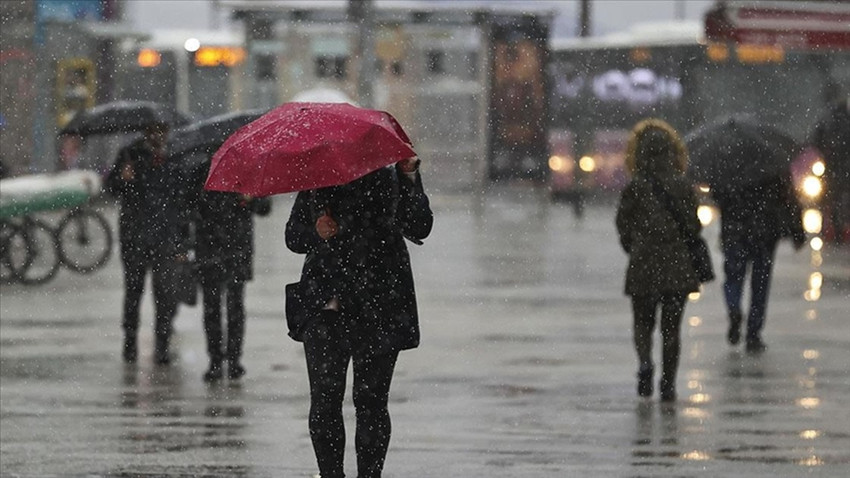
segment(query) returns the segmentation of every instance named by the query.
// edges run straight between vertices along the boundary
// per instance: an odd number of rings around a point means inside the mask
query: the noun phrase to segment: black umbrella
[[[175,110],[171,106],[159,103],[144,101],[116,101],[99,105],[76,114],[65,127],[60,130],[60,134],[69,134],[83,136],[132,132],[144,130],[148,125],[162,123],[175,127],[188,123],[188,118]]]
[[[713,122],[700,127],[689,133],[685,138],[689,155],[688,175],[697,182],[706,184],[717,189],[739,189],[755,184],[763,183],[789,174],[789,165],[793,156],[799,149],[797,143],[780,129],[748,119],[732,117]]]
[[[197,152],[212,152],[220,147],[228,137],[241,127],[255,120],[267,112],[267,110],[251,110],[228,113],[216,116],[190,124],[174,131],[169,138],[168,143],[169,156],[177,157]]]

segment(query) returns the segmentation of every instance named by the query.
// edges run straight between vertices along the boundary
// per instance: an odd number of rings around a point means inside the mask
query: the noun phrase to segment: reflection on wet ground
[[[435,197],[436,229],[424,247],[411,247],[422,323],[422,347],[400,356],[390,398],[394,435],[384,477],[615,477],[850,476],[850,330],[846,326],[848,290],[833,279],[839,275],[827,266],[835,254],[825,245],[817,277],[808,257],[780,246],[765,337],[770,349],[757,357],[729,348],[724,339],[726,327],[719,282],[709,284],[686,308],[677,403],[637,399],[628,300],[621,294],[625,259],[615,239],[612,208],[590,206],[582,222],[575,219],[569,206],[541,205],[539,198],[508,189],[477,204],[464,197]],[[248,375],[240,382],[205,385],[200,378],[207,365],[199,308],[181,309],[176,325],[174,365],[160,368],[152,363],[152,306],[145,298],[138,365],[124,367],[119,356],[120,267],[116,259],[100,272],[83,278],[61,273],[48,289],[13,287],[0,289],[0,460],[3,476],[212,477],[308,477],[316,471],[307,425],[309,391],[302,348],[286,336],[281,285],[298,278],[302,258],[286,252],[280,242],[291,199],[280,197],[270,220],[257,222],[256,280],[248,286],[249,315],[245,359]],[[353,435],[346,449],[346,471],[354,476]],[[346,428],[353,433],[351,397],[345,397]],[[705,236],[715,247],[717,231],[708,229]],[[818,289],[817,300],[806,301],[804,293]]]

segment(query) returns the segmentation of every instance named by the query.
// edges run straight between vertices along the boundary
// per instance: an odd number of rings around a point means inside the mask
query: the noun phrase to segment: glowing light
[[[813,309],[809,309],[806,313],[806,319],[810,321],[818,320],[817,319],[818,317],[817,310]]]
[[[814,175],[819,177],[823,175],[825,172],[825,163],[821,160],[819,160],[812,164],[811,170]]]
[[[811,456],[806,458],[802,459],[797,462],[799,465],[806,466],[819,466],[823,465],[823,460],[816,456]]]
[[[821,233],[822,223],[822,216],[821,212],[815,209],[806,209],[803,215],[803,222],[804,228],[808,233],[817,234]]]
[[[705,419],[710,415],[706,411],[696,407],[686,407],[682,412],[684,417],[699,419]]]
[[[822,182],[818,177],[809,175],[804,178],[801,186],[803,193],[810,198],[817,198],[822,193],[823,189]]]
[[[815,289],[811,290],[807,290],[804,294],[804,298],[806,301],[813,302],[819,300],[821,296],[821,291],[818,289]]]
[[[689,292],[688,298],[691,302],[695,302],[699,300],[701,297],[701,296],[700,292],[691,292],[690,294]]]
[[[154,67],[158,66],[161,62],[161,54],[156,50],[146,48],[139,51],[137,58],[137,63],[140,67],[147,68]]]
[[[796,402],[799,407],[806,409],[813,409],[819,407],[821,403],[820,399],[816,397],[806,397],[797,400]]]
[[[596,162],[594,158],[590,156],[583,156],[579,161],[579,166],[582,171],[589,172],[593,172],[596,168]]]
[[[814,360],[818,358],[819,358],[819,352],[816,350],[809,349],[804,351],[803,351],[802,355],[804,359],[810,360]]]
[[[699,316],[693,316],[689,318],[688,322],[691,327],[698,327],[702,324],[702,320]]]
[[[809,285],[811,289],[820,289],[823,283],[823,275],[819,272],[813,272],[809,278]]]
[[[695,461],[706,461],[711,459],[711,457],[708,453],[697,450],[692,451],[688,452],[682,454],[681,457],[686,460]]]
[[[815,251],[821,251],[823,247],[823,240],[819,237],[813,237],[810,242],[810,244],[811,248]]]
[[[709,225],[714,220],[715,216],[714,210],[710,206],[700,205],[697,211],[697,215],[702,225],[705,226]]]
[[[696,393],[698,394],[691,395],[689,399],[691,403],[697,404],[701,404],[708,403],[711,399],[710,395],[702,393]]]
[[[562,156],[558,155],[554,155],[549,158],[548,164],[551,170],[557,172],[565,172],[569,171],[572,162],[566,158]]]
[[[688,381],[687,387],[692,390],[701,388],[700,387],[700,382],[696,380],[692,380]]]
[[[710,186],[705,184],[700,184],[698,187],[701,192],[704,193],[709,193],[710,191]]]
[[[243,62],[246,55],[245,50],[241,48],[219,47],[201,47],[195,53],[194,59],[195,65],[208,67],[221,66],[233,67]]]
[[[201,45],[200,41],[196,38],[190,38],[185,41],[184,46],[185,50],[189,52],[195,52],[199,50]]]

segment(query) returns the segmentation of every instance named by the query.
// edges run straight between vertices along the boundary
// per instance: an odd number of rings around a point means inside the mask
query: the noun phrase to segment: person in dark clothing
[[[120,200],[119,232],[120,252],[124,272],[125,292],[123,312],[123,324],[124,336],[123,359],[131,364],[137,360],[137,340],[140,307],[147,271],[152,271],[155,308],[155,361],[162,365],[170,362],[169,347],[173,319],[178,308],[174,291],[175,263],[182,258],[184,240],[187,230],[187,211],[184,197],[185,183],[179,168],[167,160],[164,146],[169,127],[164,124],[152,124],[145,130],[144,137],[121,149],[105,183],[105,189]]]
[[[652,396],[654,367],[652,356],[652,338],[659,307],[661,311],[660,326],[662,341],[662,372],[659,384],[661,401],[676,401],[676,378],[680,353],[680,326],[688,294],[699,289],[699,284],[682,231],[694,237],[700,234],[701,226],[697,216],[697,200],[694,190],[684,177],[687,160],[685,147],[676,131],[668,123],[655,119],[639,122],[631,132],[626,159],[632,178],[623,191],[616,215],[616,224],[621,246],[629,256],[625,285],[625,294],[631,296],[633,313],[633,339],[639,362],[637,392],[640,397]],[[673,214],[677,215],[685,226],[681,229]]]
[[[297,195],[286,229],[286,245],[293,252],[306,255],[300,283],[307,323],[299,332],[290,328],[290,336],[304,342],[311,397],[309,428],[321,476],[325,478],[343,477],[345,437],[342,409],[348,363],[353,361],[354,375],[353,397],[356,411],[355,445],[359,478],[380,478],[389,443],[391,428],[387,404],[392,375],[399,351],[417,347],[420,339],[417,309],[409,255],[404,238],[418,244],[431,233],[433,216],[418,170],[418,160],[410,159],[376,171],[343,186],[301,192]]]
[[[195,249],[203,297],[203,318],[209,358],[209,368],[202,378],[209,383],[223,378],[223,364],[226,358],[228,379],[240,379],[246,372],[241,362],[245,328],[245,284],[253,278],[254,227],[253,215],[267,216],[271,210],[271,201],[267,198],[255,198],[234,193],[206,191],[202,188],[209,169],[209,162],[205,162],[203,166],[196,169],[193,175],[193,205],[195,228]],[[226,340],[222,329],[222,293],[225,297],[227,319]]]
[[[817,124],[812,135],[812,142],[823,155],[825,168],[823,177],[824,185],[824,203],[826,216],[828,220],[826,224],[827,228],[826,235],[833,236],[837,244],[850,239],[850,102],[845,98],[835,104]]]
[[[758,353],[767,349],[762,337],[775,253],[778,242],[782,237],[791,237],[797,250],[807,242],[802,223],[801,207],[795,195],[789,171],[783,175],[771,180],[742,189],[712,188],[712,195],[720,210],[721,222],[721,238],[724,261],[725,282],[723,288],[729,319],[727,339],[730,344],[737,345],[740,341],[743,318],[741,307],[743,287],[748,267],[751,271],[751,294],[746,333],[746,351],[752,353]]]

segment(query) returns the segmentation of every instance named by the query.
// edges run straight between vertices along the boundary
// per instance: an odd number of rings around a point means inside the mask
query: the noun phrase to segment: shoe
[[[740,342],[741,330],[742,316],[740,312],[730,313],[729,320],[730,323],[727,335],[728,342],[732,345],[736,345]]]
[[[208,383],[217,381],[223,378],[223,372],[222,365],[219,361],[218,363],[211,363],[208,370],[204,373],[203,377],[203,381]]]
[[[651,368],[639,370],[638,375],[637,393],[641,397],[650,397],[653,392],[653,382],[652,384],[653,369]]]
[[[767,350],[767,345],[762,341],[760,337],[756,337],[754,338],[748,338],[746,344],[746,349],[747,353],[754,354],[762,353]]]
[[[138,355],[137,344],[136,337],[125,337],[122,353],[123,359],[125,363],[131,364],[136,363]]]
[[[231,380],[237,380],[243,377],[246,373],[245,368],[238,362],[228,362],[228,378]]]

